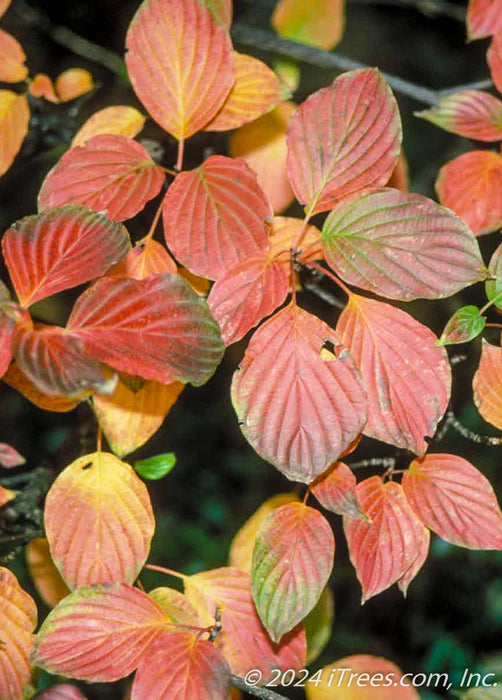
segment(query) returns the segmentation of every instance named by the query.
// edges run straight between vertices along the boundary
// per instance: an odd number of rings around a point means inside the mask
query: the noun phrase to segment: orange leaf
[[[8,370],[12,357],[12,344],[16,326],[15,320],[8,314],[0,310],[0,377],[3,377]]]
[[[502,351],[501,347],[493,345],[483,339],[480,363],[473,380],[474,400],[477,407],[481,415],[485,420],[502,431]]]
[[[496,34],[502,31],[502,6],[498,0],[470,0],[467,13],[467,24],[468,38],[471,40],[477,39]]]
[[[255,120],[268,112],[288,96],[278,77],[265,63],[251,56],[234,52],[235,82],[225,102],[219,112],[205,128],[205,131],[225,131],[237,128],[248,122]]]
[[[297,199],[312,213],[325,211],[332,208],[336,200],[352,192],[365,188],[382,186],[388,181],[399,157],[402,134],[398,108],[392,93],[377,69],[360,69],[342,74],[328,87],[320,90],[309,97],[298,109],[290,121],[287,134],[288,154],[288,174]]]
[[[234,537],[231,544],[229,555],[229,565],[247,573],[251,574],[252,555],[257,532],[264,520],[272,511],[281,506],[299,500],[297,494],[293,493],[283,493],[272,497],[264,502],[251,516],[240,529]]]
[[[271,642],[256,612],[251,593],[251,584],[249,575],[234,568],[226,567],[204,572],[183,579],[186,595],[205,618],[207,624],[214,624],[214,613],[218,605],[222,612],[222,629],[214,643],[220,648],[228,662],[233,674],[244,676],[250,669],[258,669],[263,673],[261,682],[265,683],[273,678],[272,669],[277,668],[284,670],[291,668],[296,671],[305,666],[306,650],[305,632],[299,626],[285,636],[279,645]]]
[[[221,156],[211,156],[197,169],[179,174],[167,192],[163,205],[164,232],[167,245],[181,263],[194,273],[212,279],[217,279],[241,260],[265,250],[267,243],[266,221],[273,216],[266,196],[257,183],[255,174],[244,162]]]
[[[177,590],[166,587],[161,587],[149,592],[147,595],[159,605],[172,622],[179,625],[192,626],[202,626],[202,622],[200,621],[198,612],[186,596]]]
[[[230,670],[227,662],[218,647],[209,641],[202,639],[192,632],[179,630],[165,633],[148,647],[148,653],[144,655],[139,665],[132,689],[131,700],[144,700],[150,698],[157,700],[171,700],[175,698],[186,700],[197,700],[202,699],[227,700],[230,690]]]
[[[442,204],[461,216],[476,235],[488,233],[502,227],[502,159],[500,155],[486,151],[471,151],[460,156],[451,161],[441,168],[436,184],[436,190]]]
[[[11,0],[0,0],[0,17],[2,17],[4,15],[8,8],[11,2]]]
[[[497,98],[485,92],[473,90],[466,90],[443,98],[432,108],[415,114],[450,132],[481,141],[500,141],[502,137],[502,102]]]
[[[295,104],[288,101],[279,105],[271,112],[251,123],[244,125],[231,135],[229,145],[230,153],[233,157],[243,159],[257,174],[258,182],[265,192],[275,213],[284,211],[294,201],[294,195],[288,178],[286,164],[287,157],[286,130],[290,118],[297,108]]]
[[[94,86],[91,74],[87,70],[79,68],[71,68],[60,74],[56,80],[55,85],[55,89],[60,99],[64,102],[72,100],[92,90]]]
[[[26,376],[14,361],[10,366],[3,379],[6,383],[18,391],[27,399],[42,410],[58,412],[66,412],[74,409],[78,405],[79,400],[60,395],[50,396],[41,392],[31,380]]]
[[[445,454],[427,454],[422,460],[413,460],[408,471],[404,473],[402,482],[405,493],[414,511],[424,524],[448,542],[472,549],[502,549],[502,514],[492,487],[484,475],[466,460],[455,455]]]
[[[223,339],[226,345],[237,342],[252,328],[284,302],[288,293],[289,281],[284,268],[276,261],[272,261],[264,254],[247,257],[229,270],[214,283],[208,298],[208,305],[210,310],[220,327]]]
[[[35,97],[42,97],[53,103],[59,103],[60,101],[56,94],[52,81],[46,74],[36,74],[29,84],[28,89],[31,95]]]
[[[107,276],[119,275],[141,280],[153,275],[178,272],[176,264],[163,245],[151,238],[147,238],[138,242],[122,261],[108,270]]]
[[[51,556],[48,542],[44,537],[30,541],[26,547],[26,561],[28,570],[35,587],[42,600],[49,608],[53,608],[65,597],[71,592],[65,583],[55,565]]]
[[[104,583],[83,587],[66,597],[47,617],[38,633],[34,653],[34,663],[52,673],[92,681],[114,681],[128,675],[137,668],[149,645],[171,628],[172,624],[160,607],[144,593],[138,589],[124,583]]]
[[[82,339],[88,353],[120,371],[169,384],[176,380],[201,385],[211,377],[220,361],[224,350],[217,325],[209,312],[207,305],[179,275],[155,275],[142,280],[119,277],[102,278],[95,283],[77,300],[67,325],[73,335]]]
[[[72,147],[81,146],[88,140],[95,136],[105,134],[113,134],[118,135],[132,139],[142,130],[146,119],[136,108],[129,106],[111,106],[98,111],[91,115],[75,135],[72,141]]]
[[[408,502],[401,486],[395,482],[388,482],[384,484],[379,476],[373,476],[359,483],[356,490],[362,507],[371,520],[371,522],[344,517],[344,529],[347,540],[351,561],[354,566],[363,591],[362,602],[383,591],[403,577],[421,553],[425,528]]]
[[[28,76],[28,69],[24,64],[26,57],[22,47],[16,39],[6,32],[0,29],[0,81],[15,83],[22,81]]]
[[[154,119],[168,132],[181,142],[204,127],[218,113],[234,82],[232,46],[226,27],[217,23],[208,7],[197,0],[173,0],[167,3],[162,0],[147,0],[140,7],[129,28],[126,41],[127,49],[126,60],[129,76],[136,94]]]
[[[14,468],[23,465],[26,461],[24,457],[13,447],[5,443],[0,443],[0,465],[4,468]]]
[[[119,379],[115,391],[112,396],[97,395],[93,396],[93,406],[100,426],[104,433],[113,452],[120,457],[132,452],[147,442],[152,435],[159,429],[167,414],[176,401],[184,386],[178,382],[167,385],[151,380],[144,383],[138,391],[132,391]]]
[[[487,53],[487,59],[493,81],[499,92],[502,92],[502,33],[494,36]]]
[[[0,485],[0,508],[9,502],[16,498],[17,492],[7,489]]]
[[[145,149],[138,143],[124,136],[112,134],[101,134],[88,139],[84,145],[75,147],[66,152],[44,180],[38,199],[39,211],[68,204],[83,204],[99,213],[106,212],[106,216],[113,221],[122,221],[133,217],[143,209],[147,202],[158,194],[165,179],[164,170],[155,164]]]
[[[335,513],[358,519],[368,519],[358,499],[356,489],[356,479],[349,467],[342,462],[335,462],[314,482],[311,491],[316,498],[323,507]]]
[[[306,617],[318,601],[332,571],[335,549],[335,542],[330,525],[319,511],[302,503],[290,503],[273,510],[262,523],[257,533],[254,547],[251,576],[253,597],[259,616],[274,642],[279,642],[282,637]]]
[[[400,155],[395,167],[389,180],[386,185],[388,187],[397,189],[403,192],[409,192],[409,172],[407,160],[403,150],[401,149]]]
[[[364,428],[364,434],[422,455],[427,448],[425,437],[434,435],[436,428],[448,405],[451,387],[451,373],[445,348],[437,347],[437,338],[429,329],[402,310],[385,303],[356,295],[351,295],[349,302],[339,318],[337,328],[341,341],[348,347],[361,374],[368,394],[369,406],[368,422]]]
[[[280,0],[276,6],[272,18],[272,25],[279,35],[287,39],[321,49],[330,50],[338,44],[343,34],[344,26],[345,0],[316,0],[315,4],[308,0]]]
[[[30,115],[27,99],[24,95],[20,95],[8,90],[0,90],[0,176],[4,174],[10,167],[20,149],[24,139],[28,131],[28,126]]]
[[[291,256],[290,252],[295,242],[297,236],[304,226],[303,220],[290,217],[274,217],[271,228],[269,242],[270,247],[269,258],[280,257],[277,261],[284,269],[287,274],[290,275]],[[308,224],[302,236],[299,246],[301,252],[298,256],[298,260],[303,264],[323,259],[323,255],[321,241],[321,231],[315,226]]]
[[[6,231],[2,241],[2,248],[15,290],[22,306],[28,307],[35,302],[61,291],[84,283],[104,274],[109,267],[123,258],[131,248],[128,232],[123,225],[111,222],[104,215],[95,213],[81,205],[70,205],[60,209],[50,210],[38,215],[23,218]]]
[[[0,566],[0,697],[4,700],[19,700],[23,695],[23,691],[30,681],[31,673],[30,655],[33,645],[33,632],[37,622],[37,609],[33,600],[20,586],[15,576],[7,569]]]
[[[320,676],[320,683],[310,683],[306,685],[307,700],[371,700],[419,700],[419,695],[411,683],[410,676],[406,678],[395,664],[383,658],[366,655],[358,655],[340,659],[322,669]]]
[[[232,400],[244,435],[260,455],[275,466],[290,479],[309,483],[335,461],[364,427],[367,415],[366,395],[351,357],[334,331],[319,319],[291,303],[267,321],[254,333],[241,364],[234,375],[232,385]],[[323,355],[322,350],[327,342],[334,350]]]
[[[71,590],[89,583],[123,581],[132,583],[136,578],[148,555],[155,524],[151,505],[147,489],[131,467],[110,454],[98,452],[78,458],[58,476],[48,493],[44,513],[45,528],[53,560]]]

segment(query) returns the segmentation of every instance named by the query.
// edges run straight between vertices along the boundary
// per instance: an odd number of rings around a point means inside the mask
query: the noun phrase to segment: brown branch
[[[232,686],[247,693],[263,700],[286,700],[284,696],[277,693],[263,686],[253,686],[246,683],[245,679],[232,674],[231,679]]]

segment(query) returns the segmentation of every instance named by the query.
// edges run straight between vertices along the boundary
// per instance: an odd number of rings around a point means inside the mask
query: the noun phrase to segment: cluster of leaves
[[[451,372],[444,344],[467,340],[460,313],[441,338],[388,300],[443,299],[479,281],[487,281],[490,306],[502,298],[502,273],[498,251],[486,269],[474,233],[460,217],[429,199],[387,185],[401,162],[401,124],[396,100],[376,68],[345,73],[295,108],[278,76],[257,59],[233,52],[229,31],[232,13],[231,0],[144,0],[128,30],[126,62],[133,89],[151,117],[179,143],[175,171],[160,166],[136,140],[145,118],[132,108],[117,106],[94,114],[77,135],[72,147],[48,174],[39,193],[39,214],[21,219],[6,232],[1,244],[17,302],[3,285],[0,296],[0,368],[5,380],[42,408],[62,412],[88,399],[115,455],[100,451],[80,458],[58,475],[44,505],[47,542],[32,543],[29,557],[50,574],[33,573],[53,608],[34,641],[35,606],[8,570],[0,570],[1,632],[0,696],[14,700],[29,687],[34,665],[69,678],[110,682],[137,670],[131,698],[227,697],[232,676],[258,668],[265,684],[275,668],[300,670],[321,652],[331,602],[327,582],[333,567],[335,543],[329,522],[307,499],[311,493],[325,509],[343,516],[346,539],[365,601],[395,583],[405,592],[427,557],[431,530],[449,542],[469,548],[502,549],[502,514],[489,482],[474,465],[456,455],[427,453],[427,438],[433,436],[450,400]],[[243,434],[256,451],[289,479],[307,485],[304,499],[285,493],[264,504],[235,537],[229,567],[183,576],[184,594],[168,587],[147,593],[133,585],[146,562],[155,526],[147,489],[131,467],[118,459],[140,446],[155,432],[187,382],[200,386],[212,376],[226,347],[252,332],[249,343],[231,384],[232,400]],[[415,454],[408,468],[359,481],[341,458],[355,450],[364,435]],[[299,265],[327,275],[349,299],[333,327],[299,306]],[[482,415],[500,428],[501,348],[486,344],[473,388]],[[234,130],[229,148],[234,155],[245,139],[250,146],[242,159],[213,154],[194,170],[183,171],[184,142],[196,132]],[[65,328],[35,323],[28,310],[37,302],[63,290],[90,282],[91,286],[78,297]],[[167,176],[174,178],[162,198],[148,234],[132,247],[123,221],[134,217],[161,191]],[[295,2],[281,1],[273,18],[277,30],[295,37],[286,17]],[[305,210],[304,219],[273,216],[288,204],[292,194]],[[383,671],[390,662],[357,657],[353,666]],[[153,238],[162,216],[165,246]],[[138,468],[143,475],[157,474],[157,463]],[[417,692],[407,687],[398,697],[414,699]],[[327,212],[321,230],[310,221]],[[309,41],[333,44],[336,36]],[[165,474],[173,463],[169,458],[160,467]],[[371,297],[352,291],[351,285],[370,293]]]

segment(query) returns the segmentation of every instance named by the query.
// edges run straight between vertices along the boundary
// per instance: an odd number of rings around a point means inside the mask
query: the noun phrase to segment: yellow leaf
[[[83,145],[85,141],[94,136],[102,134],[112,134],[125,136],[133,139],[143,128],[146,118],[135,108],[128,106],[112,106],[95,112],[82,126],[73,139],[72,143],[72,147]]]
[[[344,0],[296,0],[280,0],[276,7],[272,17],[272,25],[278,34],[288,39],[311,46],[326,50],[332,49],[340,40],[343,34],[344,26]]]
[[[28,74],[28,70],[24,63],[26,56],[21,46],[17,40],[5,31],[0,30],[0,80],[5,82],[14,83],[24,80]]]
[[[28,130],[29,116],[29,108],[27,100],[24,95],[20,95],[8,90],[0,90],[0,176],[4,174],[9,168],[20,149]]]

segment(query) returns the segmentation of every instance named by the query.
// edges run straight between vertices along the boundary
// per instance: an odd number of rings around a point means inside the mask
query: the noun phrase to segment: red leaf
[[[16,326],[14,319],[2,311],[0,306],[0,377],[3,377],[7,371],[12,358],[12,342]]]
[[[298,200],[311,212],[318,212],[330,209],[336,200],[352,192],[363,188],[383,186],[389,180],[400,153],[401,137],[401,127],[397,105],[391,92],[377,69],[361,69],[340,75],[330,87],[317,91],[301,105],[289,123],[287,136],[288,150],[288,172],[293,189]]]
[[[502,33],[494,36],[487,53],[487,59],[493,81],[499,92],[502,92]]]
[[[421,541],[419,554],[413,563],[403,576],[398,581],[398,587],[406,598],[408,588],[410,584],[419,572],[426,560],[429,552],[430,540],[430,531],[424,527],[423,530],[423,536]]]
[[[485,92],[473,90],[466,90],[443,98],[432,108],[415,114],[450,132],[469,138],[481,141],[500,141],[502,137],[502,102],[497,98]]]
[[[286,217],[278,216],[273,219],[269,238],[270,250],[269,254],[271,258],[281,257],[276,261],[282,265],[286,273],[289,275],[291,271],[291,252],[297,236],[304,227],[303,220],[290,217]],[[321,231],[315,226],[309,224],[302,235],[299,246],[300,252],[297,259],[303,264],[323,259],[323,253],[321,245]]]
[[[53,326],[46,326],[31,330],[22,329],[17,332],[14,339],[14,356],[22,371],[42,393],[50,395],[66,395],[70,397],[81,397],[92,390],[104,393],[113,393],[116,379],[111,380],[106,377],[99,362],[89,357],[85,352],[83,343],[79,338],[69,334],[64,329]]]
[[[45,411],[66,412],[74,409],[79,404],[79,399],[72,399],[63,395],[56,395],[50,396],[40,391],[36,386],[22,371],[19,367],[16,362],[12,362],[3,378],[5,382],[23,395],[28,400],[38,407]]]
[[[234,82],[232,46],[226,27],[217,23],[208,7],[197,0],[173,0],[167,3],[162,0],[148,0],[140,6],[129,28],[126,41],[127,49],[126,60],[129,76],[136,94],[154,119],[167,131],[181,142],[204,127],[216,114],[221,107]]]
[[[261,683],[266,683],[274,677],[273,669],[278,668],[283,670],[290,669],[297,671],[305,666],[306,652],[306,642],[305,633],[301,627],[297,627],[285,636],[279,645],[271,641],[259,619],[252,599],[250,575],[233,568],[225,567],[187,577],[184,581],[186,595],[201,614],[205,615],[206,624],[214,624],[214,613],[218,605],[222,612],[222,629],[216,639],[216,645],[220,648],[229,664],[233,674],[244,676],[250,669],[259,669],[262,674]]]
[[[23,465],[26,461],[24,457],[13,447],[5,443],[0,443],[0,466],[4,468],[12,468],[17,467]]]
[[[0,659],[0,697],[4,700],[18,700],[23,697],[23,691],[30,681],[31,675],[31,665],[29,659],[33,644],[33,633],[37,620],[37,609],[34,601],[20,586],[15,576],[7,569],[0,566],[0,628],[1,632]]]
[[[30,115],[29,105],[25,95],[19,95],[9,90],[0,90],[0,177],[9,169],[21,147],[28,130]]]
[[[288,278],[282,266],[276,261],[271,260],[263,254],[248,257],[229,270],[214,283],[208,298],[208,305],[210,310],[220,327],[223,339],[226,345],[237,342],[252,328],[284,302],[288,292]]]
[[[55,92],[53,83],[48,75],[40,73],[35,75],[29,84],[28,89],[30,94],[38,98],[43,98],[55,104],[59,103],[60,101]]]
[[[351,562],[354,566],[363,590],[362,603],[386,589],[403,577],[421,553],[425,529],[408,502],[401,486],[395,482],[388,482],[384,484],[379,476],[372,476],[357,485],[357,494],[362,505],[371,522],[344,517],[344,529],[348,544]]]
[[[276,509],[269,514],[258,530],[254,546],[251,579],[253,597],[259,616],[274,642],[279,642],[282,637],[306,617],[316,604],[332,571],[335,548],[335,542],[330,525],[320,512],[301,503],[290,503]]]
[[[90,138],[81,146],[77,146],[67,151],[45,179],[39,194],[38,203],[40,211],[53,207],[60,207],[70,203],[82,204],[100,213],[104,212],[111,221],[122,221],[133,217],[144,208],[145,204],[159,193],[165,178],[163,169],[155,164],[146,150],[138,143],[124,136],[112,134],[102,134]]]
[[[441,203],[462,217],[475,234],[479,235],[499,229],[502,224],[502,159],[497,153],[486,151],[471,151],[460,156],[451,161],[441,168],[436,184],[436,189]]]
[[[502,431],[502,351],[501,347],[493,345],[483,339],[480,363],[473,380],[474,401],[481,415],[485,420]]]
[[[437,346],[437,337],[426,327],[405,312],[388,304],[356,295],[352,295],[347,306],[340,316],[337,327],[342,342],[348,347],[361,374],[368,394],[369,406],[368,421],[363,431],[366,435],[414,452],[422,455],[428,447],[424,437],[432,436],[448,405],[451,386],[451,373],[445,349]]]
[[[286,130],[289,119],[296,109],[296,104],[289,102],[284,102],[277,106],[274,110],[255,121],[245,125],[233,133],[230,138],[230,153],[233,157],[244,159],[257,175],[259,184],[265,192],[275,213],[284,211],[294,200],[294,194],[288,179],[286,163],[287,159]]]
[[[104,274],[109,267],[123,258],[130,248],[129,236],[124,226],[110,221],[103,215],[97,214],[82,206],[72,205],[23,218],[6,231],[2,241],[2,246],[8,269],[21,305],[26,307],[59,291],[80,285]]]
[[[335,332],[319,319],[291,304],[271,318],[255,332],[249,344],[243,362],[234,375],[232,386],[232,400],[244,434],[257,452],[286,475],[289,479],[309,483],[335,460],[361,431],[366,421],[366,396],[351,356],[341,344]],[[326,343],[333,347],[334,353],[323,349]]]
[[[502,514],[490,483],[482,473],[466,460],[455,455],[445,454],[428,454],[423,458],[412,462],[408,471],[404,473],[402,482],[405,493],[414,511],[424,524],[448,542],[472,549],[502,549]]]
[[[131,700],[143,700],[150,698],[157,700],[199,700],[203,699],[214,700],[227,700],[230,690],[230,670],[227,662],[219,649],[209,641],[201,639],[192,632],[180,630],[166,633],[149,646],[139,665],[132,689]]]
[[[122,261],[108,270],[107,276],[119,275],[140,280],[146,278],[151,275],[155,275],[169,273],[177,273],[177,268],[176,264],[163,245],[152,239],[148,238],[138,242],[129,252]]]
[[[221,156],[211,156],[199,168],[178,175],[166,194],[163,206],[164,231],[167,244],[179,261],[197,275],[217,279],[243,259],[266,249],[267,241],[266,220],[272,217],[272,211],[265,195],[257,183],[256,175],[244,162]]]
[[[24,64],[26,57],[22,47],[17,40],[5,31],[0,30],[0,81],[15,83],[25,80],[28,74],[28,69]]]
[[[451,212],[427,198],[390,189],[380,189],[356,193],[343,199],[328,216],[323,227],[323,247],[327,263],[348,282],[388,298],[403,300],[419,298],[440,298],[454,294],[468,285],[485,278],[487,273],[477,242],[465,223]]]
[[[77,301],[68,322],[68,328],[83,341],[87,352],[120,371],[169,384],[176,380],[201,385],[211,377],[221,359],[224,349],[216,323],[210,315],[206,304],[179,275],[158,275],[141,280],[118,277],[105,278],[92,285]]]
[[[160,607],[144,593],[138,589],[124,583],[106,583],[82,587],[61,601],[45,620],[37,635],[33,661],[39,666],[54,674],[60,674],[66,677],[94,681],[114,681],[126,676],[137,668],[149,645],[169,628],[171,623]]]
[[[502,7],[499,0],[470,0],[467,15],[467,22],[468,38],[471,40],[477,39],[496,34],[502,31]]]
[[[68,586],[73,589],[86,584],[122,581],[133,584],[148,557],[155,524],[147,488],[130,466],[109,453],[96,452],[79,458],[67,467],[55,480],[47,496],[44,512],[45,529],[53,560]]]
[[[311,491],[322,506],[327,509],[337,514],[358,519],[368,519],[358,499],[356,489],[356,479],[350,468],[342,462],[336,462],[313,483]]]

